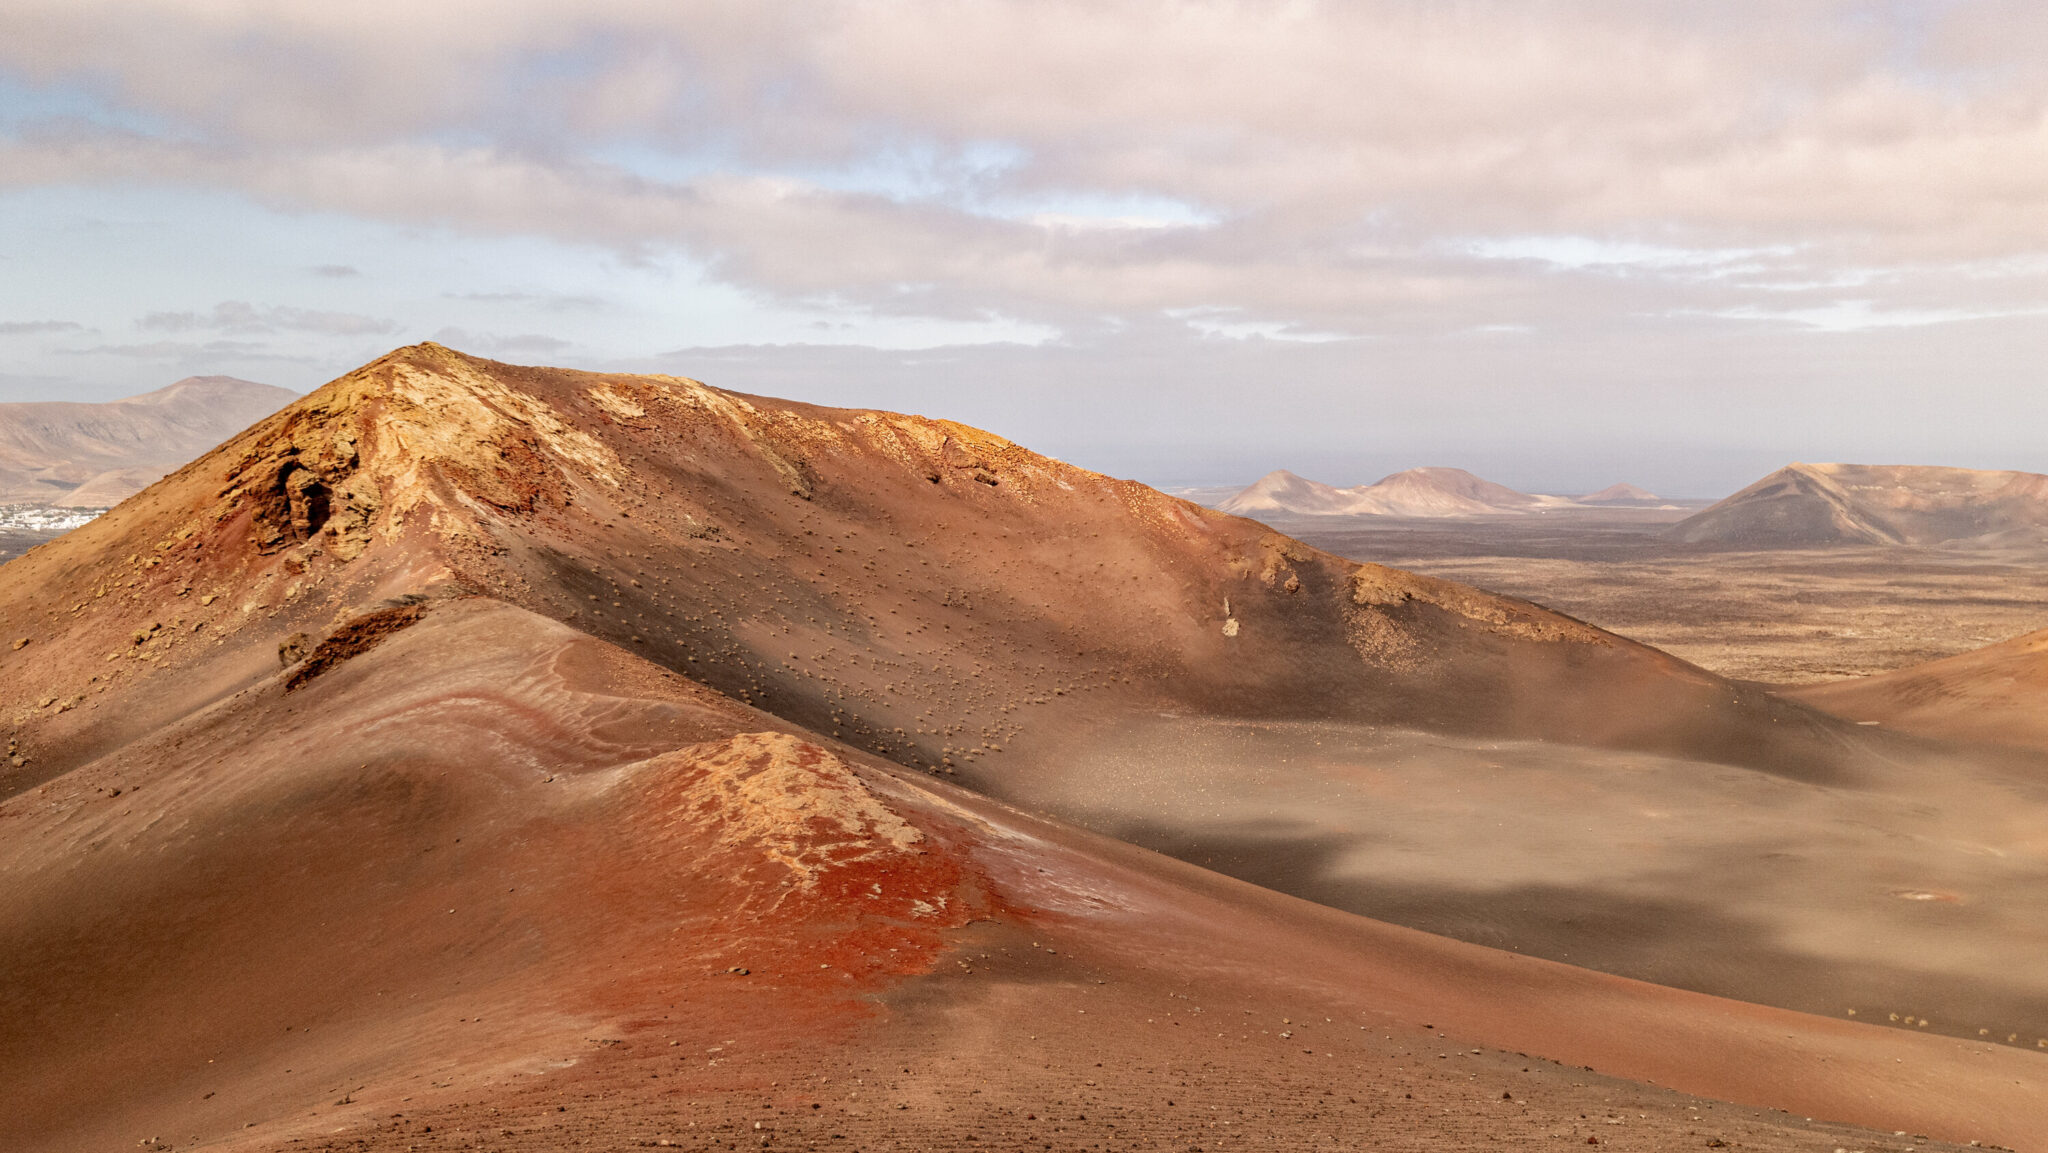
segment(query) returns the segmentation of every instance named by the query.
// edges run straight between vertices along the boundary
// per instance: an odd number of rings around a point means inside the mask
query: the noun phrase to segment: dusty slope
[[[1671,528],[1670,536],[1678,542],[1737,548],[1801,548],[1834,545],[1927,545],[1960,544],[2037,545],[2048,539],[2048,475],[1924,466],[1883,466],[1795,463],[1763,479]]]
[[[589,972],[591,941],[617,941],[628,972],[636,934],[672,931],[683,913],[656,902],[653,927],[592,922],[611,902],[554,896],[535,920],[465,922],[464,907],[499,916],[495,879],[601,842],[560,883],[585,896],[638,872],[611,859],[617,813],[558,813],[563,829],[513,787],[551,769],[612,769],[681,747],[796,723],[927,770],[956,769],[982,788],[1024,796],[1068,782],[1050,772],[1068,744],[1140,715],[1409,726],[1468,735],[1585,741],[1749,765],[1773,779],[1856,783],[1885,742],[1532,606],[1317,553],[1259,527],[1047,460],[960,425],[735,397],[683,381],[516,369],[426,346],[400,351],[314,394],[95,523],[0,569],[0,616],[26,645],[0,647],[0,680],[19,766],[2,778],[36,884],[12,886],[18,985],[55,1015],[10,1042],[19,1061],[61,1036],[91,1075],[22,1073],[50,1095],[159,1075],[84,1027],[108,1019],[163,1021],[159,1041],[218,1016],[201,961],[239,945],[254,959],[225,972],[251,988],[249,1019],[227,1013],[219,1053],[251,1051],[273,1003],[356,1022],[369,1033],[263,1063],[345,1082],[353,1059],[389,1078],[436,1076],[402,1062],[444,1052],[471,1076],[548,1049],[537,1031],[465,1051],[446,1034],[415,1050],[348,973],[424,973],[387,994],[454,1007],[443,980],[508,981],[503,1001],[462,1001],[454,1019],[581,1034],[612,976]],[[503,666],[455,676],[461,657],[533,660],[547,636],[592,635],[674,671],[775,714],[777,722],[673,680],[686,704],[593,719]],[[217,808],[138,810],[151,829],[112,828],[52,798],[136,797],[120,778],[162,763],[233,778],[190,786]],[[300,910],[373,948],[329,980],[308,941]],[[526,609],[468,633],[448,629],[488,598]],[[1726,1056],[1697,1036],[1674,1059],[1704,1079]],[[1880,1090],[1850,1077],[1839,1107],[1873,1119]],[[455,837],[496,847],[435,881]],[[1913,1054],[1978,1052],[1849,1029],[1855,1045],[1936,1045]],[[95,875],[109,847],[132,843],[146,862]],[[1974,1103],[1968,1078],[1941,1073],[1941,1100]],[[2027,1071],[2035,1057],[2004,1049],[1969,1060]],[[238,1100],[260,1102],[277,1087],[248,1067]],[[438,696],[392,718],[381,713],[415,685]],[[1944,1123],[1978,1137],[1987,1112],[1973,1104]],[[72,912],[101,891],[111,903],[85,925]],[[364,685],[349,707],[314,705],[354,683]],[[711,851],[688,837],[664,869]],[[1270,970],[1265,926],[1243,933]],[[193,733],[222,724],[234,739],[209,746]],[[382,938],[385,901],[410,909]],[[232,897],[246,876],[266,879],[246,902]],[[564,1000],[534,1000],[533,972]],[[152,983],[155,972],[191,975],[190,986]],[[132,941],[190,950],[159,959]],[[1758,1091],[1793,1082],[1779,1067]]]
[[[0,404],[0,502],[39,502],[90,507],[109,507],[293,400],[298,395],[284,389],[226,377],[191,377],[153,392],[108,403],[41,402]]]
[[[0,685],[30,686],[12,699],[56,701],[8,718],[48,772],[150,726],[202,680],[224,690],[262,673],[279,643],[301,630],[316,637],[378,597],[425,588],[492,593],[636,649],[717,689],[914,766],[965,765],[1127,711],[1175,707],[1228,716],[1357,721],[1654,750],[1816,779],[1851,776],[1859,731],[1529,604],[1318,552],[1257,525],[1038,456],[989,434],[940,421],[739,397],[683,380],[513,368],[425,345],[399,351],[306,397],[107,517],[10,563],[0,614],[29,644],[0,667]]]
[[[1751,1148],[1885,1147],[1826,1118],[2026,1148],[2048,1119],[2039,1058],[2015,1051],[1716,1001],[1366,923],[1034,820],[789,727],[555,622],[482,598],[433,602],[373,644],[307,678],[283,671],[0,808],[0,1146],[27,1151],[136,1146],[558,1149],[573,1142],[831,1145],[834,1134],[913,1147],[1155,1142],[1222,1148],[1370,1134],[1478,1149],[1590,1136],[1621,1150],[1732,1138]],[[1796,1112],[1767,1117],[1573,1071],[1576,1065]]]
[[[2038,631],[1981,649],[1887,673],[1789,690],[1785,694],[1847,719],[1940,739],[2048,750],[2048,631]]]
[[[1423,819],[1447,839],[1428,847],[1444,872],[1411,878],[1422,890],[1355,892],[1324,868],[1274,869],[1270,861],[1318,860],[1329,835],[1346,844],[1418,808],[1319,805],[1364,823],[1234,827],[1239,816],[1299,806],[1342,782],[1351,765],[1284,777],[1296,790],[1216,821],[1198,809],[1158,807],[1207,757],[1205,725],[1258,721],[1334,725],[1333,740],[1387,725],[1472,739],[1588,743],[1680,758],[1672,780],[1719,780],[1723,763],[1820,787],[1876,780],[1886,741],[1527,604],[1316,552],[1260,527],[1030,454],[984,433],[920,418],[818,409],[721,393],[690,382],[511,368],[428,346],[400,351],[310,396],[103,519],[8,566],[0,613],[28,644],[0,658],[0,687],[13,687],[9,751],[26,762],[0,782],[19,790],[272,674],[281,649],[298,653],[388,597],[493,594],[617,643],[743,701],[908,765],[957,774],[981,790],[1193,856],[1220,835],[1266,847],[1203,860],[1359,911],[1418,919],[1432,889],[1502,893],[1491,859],[1458,852],[1467,826]],[[1671,981],[1643,961],[1683,943],[1711,972],[1676,974],[1698,988],[1831,1012],[1849,990],[1806,982],[1802,956],[1746,946],[1715,902],[1692,899],[1694,861],[1659,861],[1570,896],[1655,914],[1590,916],[1551,900],[1478,908],[1431,926]],[[1492,795],[1539,845],[1582,843],[1598,857],[1610,842],[1583,837],[1575,810],[1504,787]],[[2010,981],[2029,996],[2034,968],[1999,964],[2002,992],[1967,1002],[1943,1023],[2009,1019]],[[1926,981],[1909,965],[1849,1000],[1901,1002]],[[1073,768],[1104,748],[1122,749],[1120,766],[1077,785]],[[1266,779],[1272,750],[1251,747],[1239,777]],[[1149,760],[1131,762],[1124,733],[1150,731]],[[1517,763],[1543,770],[1546,745],[1518,745]],[[1527,932],[1549,910],[1567,932]],[[1508,860],[1507,873],[1547,873],[1549,866]],[[1748,853],[1746,837],[1705,851]],[[1365,764],[1384,760],[1368,733]]]

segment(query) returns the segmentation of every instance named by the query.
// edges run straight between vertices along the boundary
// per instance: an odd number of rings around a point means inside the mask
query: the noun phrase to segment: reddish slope
[[[2039,631],[1978,650],[1888,673],[1789,690],[1784,694],[1853,721],[1878,723],[1887,728],[1945,740],[2048,750],[2048,631]]]
[[[14,718],[22,742],[49,772],[175,715],[189,696],[249,683],[294,632],[316,638],[383,596],[434,589],[488,592],[638,650],[717,689],[914,766],[988,761],[1101,715],[1174,707],[1235,716],[1340,719],[1653,750],[1821,779],[1847,773],[1855,730],[1535,606],[1318,552],[1256,525],[1032,454],[994,436],[943,422],[740,397],[672,378],[620,377],[495,365],[430,345],[401,350],[314,393],[100,521],[11,564],[0,611],[31,644],[0,667],[0,683],[33,686],[15,698],[57,702]]]
[[[449,606],[294,691],[282,675],[7,804],[0,872],[11,878],[0,906],[2,1146],[72,1149],[118,1132],[239,1128],[239,1118],[296,1116],[365,1082],[545,1067],[544,1053],[568,1051],[695,988],[703,998],[732,964],[772,967],[781,1032],[810,1041],[859,1014],[858,996],[897,974],[928,969],[940,932],[984,908],[960,858],[901,821],[828,752],[785,735],[751,711],[555,624],[486,601]],[[838,961],[837,981],[804,975]]]
[[[283,674],[0,807],[0,1145],[35,1151],[125,1145],[149,1138],[269,1148],[328,1138],[340,1148],[403,1148],[444,1138],[557,1149],[565,1126],[611,1136],[607,1144],[683,1135],[688,1116],[748,1130],[746,1115],[825,1141],[831,1131],[928,1143],[961,1138],[955,1100],[988,1138],[1018,1139],[1030,1097],[975,1100],[970,1088],[1035,1083],[1045,1105],[1091,1096],[1142,1071],[1089,1067],[1085,1055],[1109,1053],[1283,1088],[1314,1115],[1260,1125],[1259,1137],[1349,1124],[1488,1147],[1503,1134],[1540,1139],[1617,1099],[1614,1085],[1462,1049],[1481,1042],[1809,1114],[2018,1146],[2048,1118],[2030,1054],[1720,1002],[1362,922],[1032,819],[803,736],[611,647],[503,605],[471,600],[442,606],[291,691]],[[946,1082],[948,1097],[862,1097],[825,1085],[910,1055],[906,1030],[944,1018],[979,1083]],[[1098,1137],[1220,1141],[1214,1122],[1146,1092],[1099,1102]],[[1701,1131],[1703,1103],[1657,1097],[1618,1134],[1658,1147]],[[1708,1128],[1769,1149],[1870,1137],[1724,1115]],[[1448,1077],[1399,1054],[1449,1045],[1464,1068]],[[992,1020],[1021,1027],[1035,1043],[977,1031]],[[822,1097],[836,1114],[786,1117]]]
[[[1158,718],[1287,720],[1594,744],[1744,765],[1814,783],[1864,780],[1875,737],[1534,606],[1317,552],[1258,526],[1034,455],[980,431],[915,417],[821,409],[724,393],[685,381],[513,368],[425,346],[400,351],[325,387],[83,530],[10,564],[0,585],[0,619],[20,623],[23,649],[0,651],[0,680],[22,769],[0,776],[0,790],[24,789],[273,674],[281,651],[296,655],[392,598],[495,595],[614,642],[785,719],[916,767],[955,772],[978,789],[1120,834],[1129,789],[1187,782],[1173,743],[1159,742],[1153,767],[1100,778],[1093,807],[1071,805],[1073,750]],[[1636,916],[1625,948],[1589,954],[1575,935],[1616,936],[1608,917],[1557,916],[1567,933],[1545,951],[1647,978],[1666,973],[1636,960],[1676,923],[1717,977],[1704,990],[1804,1008],[1843,1001],[1832,986],[1787,996],[1773,962],[1728,965],[1724,912],[1681,894],[1650,894],[1680,915]],[[1353,909],[1415,920],[1414,901],[1349,901],[1314,874],[1248,863],[1234,872]],[[1583,840],[1569,804],[1518,815]],[[1175,849],[1211,830],[1187,822],[1151,831],[1146,843]],[[1530,942],[1481,909],[1473,939]],[[2031,1028],[1967,998],[1956,1019]]]
[[[877,761],[861,770],[896,816],[813,822],[859,791],[811,752],[736,735],[808,727],[910,764],[1028,789],[1048,750],[1096,725],[1158,711],[1399,723],[1683,751],[1816,779],[1852,779],[1858,733],[1536,607],[1314,552],[1264,529],[1045,459],[960,425],[735,397],[684,381],[516,369],[426,346],[397,352],[303,400],[85,528],[0,569],[0,616],[25,644],[0,649],[0,698],[13,702],[0,903],[9,1004],[0,1049],[1,1116],[56,1148],[139,1137],[132,1125],[221,1134],[240,1120],[324,1122],[356,1083],[385,1085],[378,1109],[459,1075],[449,1107],[500,1103],[612,1026],[638,1041],[699,1008],[704,1048],[739,1031],[794,1052],[859,1019],[883,973],[929,965],[938,927],[985,908],[1025,932],[1043,908],[1035,865],[1004,852],[1066,837],[959,794],[911,791]],[[1156,930],[1176,974],[1223,973],[1216,997],[1294,970],[1277,958],[1325,957],[1324,967],[1283,979],[1337,995],[1331,948],[1361,950],[1350,1005],[1458,1006],[1552,1052],[1614,1062],[1875,1120],[1907,1114],[1966,1137],[2018,1132],[2041,1111],[1996,1079],[2034,1059],[1718,1005],[1551,966],[1525,1020],[1469,985],[1533,963],[1394,932],[1225,885],[1244,918],[1195,899],[1195,872],[1155,861],[1152,882],[1104,873],[1105,933],[1087,947],[1139,983],[1120,944]],[[1792,1097],[1787,1068],[1757,1061],[1754,1080],[1714,1080],[1749,1019],[1909,1059],[1940,1097],[1925,1104],[1869,1070]],[[1668,1005],[1673,1053],[1571,1024],[1566,986]],[[801,888],[790,864],[850,852],[868,893]],[[712,995],[758,952],[776,981],[751,1010]],[[758,824],[761,770],[784,782],[797,818]],[[1217,925],[1235,925],[1244,948],[1217,945]],[[1677,1018],[1705,1013],[1721,1023],[1697,1033]],[[647,1116],[644,1085],[620,1106]]]

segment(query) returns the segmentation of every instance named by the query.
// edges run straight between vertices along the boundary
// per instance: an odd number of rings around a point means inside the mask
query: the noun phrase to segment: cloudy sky
[[[957,417],[1090,467],[1167,484],[1244,481],[1276,466],[1347,484],[1420,463],[1460,465],[1524,488],[1575,492],[1626,479],[1677,495],[1719,495],[1792,458],[2048,468],[2048,5],[2018,0],[1250,3],[537,0],[9,0],[0,11],[0,400],[110,398],[217,371],[305,390],[395,345],[429,338],[508,361],[677,372],[748,391]]]

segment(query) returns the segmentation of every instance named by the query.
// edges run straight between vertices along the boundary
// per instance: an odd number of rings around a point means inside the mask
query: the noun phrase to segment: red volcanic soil
[[[1992,646],[1884,674],[1787,690],[1783,694],[1852,721],[1877,723],[1886,728],[1946,740],[2048,750],[2048,631],[2031,633]]]
[[[1255,525],[1069,467],[957,424],[738,397],[686,381],[512,368],[420,345],[341,378],[80,530],[0,568],[0,699],[11,703],[0,840],[0,1148],[63,1150],[121,1145],[316,1148],[816,1145],[823,1148],[1303,1145],[1362,1133],[1485,1148],[1566,1140],[1647,1149],[1718,1140],[1764,1148],[1888,1147],[1827,1120],[2018,1146],[2048,1129],[2040,1059],[2029,1052],[1722,1001],[1433,937],[1301,902],[1013,810],[944,779],[1030,786],[1041,750],[1106,723],[1161,712],[1363,721],[1684,753],[1811,782],[1852,781],[1879,738],[1526,603],[1321,554]],[[1628,1086],[1573,1067],[1795,1112],[1795,1118]]]
[[[1214,1146],[1362,1132],[1485,1141],[1584,1133],[1621,1148],[1662,1148],[1681,1135],[1792,1149],[1838,1136],[1809,1115],[2017,1146],[2048,1111],[2027,1053],[1719,1001],[1391,928],[1306,904],[1044,822],[785,726],[605,644],[510,607],[479,600],[448,605],[294,692],[278,676],[0,807],[8,888],[0,964],[0,1146],[44,1150],[132,1144],[393,1149],[427,1142],[523,1149],[662,1140],[708,1148],[707,1136],[800,1143],[981,1140],[995,1146],[1170,1139]],[[1795,1110],[1793,1118],[1618,1084],[1605,1073]]]

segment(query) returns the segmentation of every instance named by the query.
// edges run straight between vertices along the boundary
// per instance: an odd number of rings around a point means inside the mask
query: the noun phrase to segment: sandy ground
[[[644,1142],[840,1148],[1216,1148],[1435,1141],[1454,1149],[1586,1142],[1653,1150],[1685,1138],[1776,1149],[1883,1148],[1886,1128],[2015,1146],[2048,1115],[2048,1084],[2021,1085],[2044,1059],[2004,1047],[1742,1005],[1453,942],[1290,899],[1016,811],[843,748],[866,784],[773,759],[756,779],[721,776],[733,745],[829,759],[830,750],[773,735],[722,736],[772,722],[617,650],[506,605],[452,604],[290,694],[281,675],[113,757],[0,805],[9,889],[0,908],[0,1144],[31,1151],[127,1146],[283,1149],[630,1147]],[[1753,1104],[1748,1110],[1668,1093],[1650,1083]]]
[[[1352,558],[1389,564],[1528,599],[1667,651],[1728,677],[1791,684],[1869,675],[1960,653],[2048,626],[2048,556],[2007,550],[1846,548],[1728,552],[1689,549],[1664,543],[1656,532],[1685,513],[1618,511],[1537,518],[1362,523],[1355,518],[1286,520],[1277,526],[1312,544]]]
[[[487,1103],[400,1103],[390,1113],[288,1146],[319,1151],[481,1148],[511,1152],[567,1149],[1001,1150],[1526,1149],[1598,1146],[1634,1153],[1680,1149],[1939,1151],[1959,1148],[1918,1134],[1874,1132],[1662,1090],[1511,1052],[1472,1048],[1417,1023],[1360,1025],[1352,1006],[1190,981],[1074,957],[1005,926],[980,926],[961,935],[948,962],[927,982],[882,996],[878,1014],[835,1046],[794,1050],[757,1044],[751,1037],[678,1039],[651,1025],[571,1073],[514,1087]]]
[[[1122,721],[1033,756],[1041,770],[1013,780],[996,771],[970,773],[970,785],[1211,869],[1352,912],[1466,940],[1683,988],[1904,1029],[2048,1050],[2048,938],[2034,909],[2048,876],[2038,833],[2048,815],[2038,759],[2001,771],[1961,758],[1922,759],[1853,783],[1819,783],[1699,761],[1345,725],[1157,717]]]

